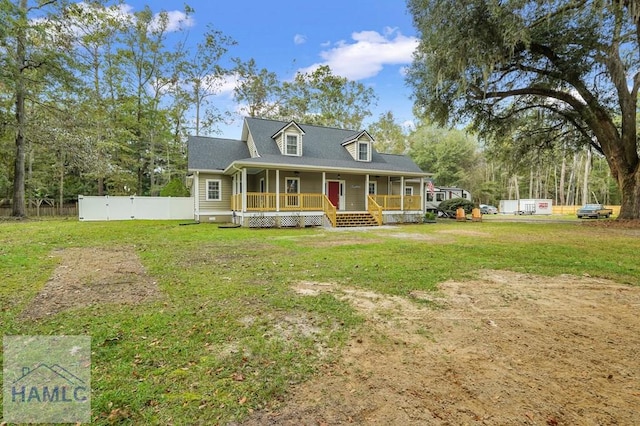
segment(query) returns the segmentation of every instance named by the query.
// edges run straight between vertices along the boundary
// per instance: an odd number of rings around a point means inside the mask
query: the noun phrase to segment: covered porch
[[[232,174],[232,186],[231,207],[235,222],[249,227],[314,226],[338,226],[381,225],[386,223],[419,222],[424,212],[424,201],[423,197],[425,185],[424,177],[398,175],[365,173],[316,171],[280,168],[266,169],[243,168]]]

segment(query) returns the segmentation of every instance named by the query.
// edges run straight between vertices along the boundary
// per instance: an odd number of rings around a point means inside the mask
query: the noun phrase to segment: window
[[[413,187],[411,187],[407,186],[406,188],[405,186],[405,195],[408,196],[412,196],[413,194]]]
[[[221,180],[206,180],[206,201],[221,201]]]
[[[295,194],[299,193],[299,178],[286,178],[285,182],[286,184],[286,189],[285,189],[287,194]]]
[[[426,194],[426,201],[431,202],[435,201],[434,200],[434,195],[430,192]]]
[[[358,145],[358,160],[361,161],[370,161],[369,152],[369,144],[365,142],[359,142]]]
[[[298,178],[285,178],[285,186],[286,184],[285,190],[286,194],[285,203],[287,207],[298,207],[300,202],[299,197],[300,199],[299,193],[300,185],[299,187],[300,179]]]
[[[436,201],[444,201],[444,193],[440,192],[436,193]]]
[[[377,182],[375,181],[370,181],[369,183],[368,194],[371,195],[376,195],[377,193]]]
[[[285,134],[285,155],[300,156],[300,152],[299,139],[298,135],[292,134]]]

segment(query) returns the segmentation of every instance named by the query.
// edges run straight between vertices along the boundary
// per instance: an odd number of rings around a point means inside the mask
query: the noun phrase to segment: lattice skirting
[[[280,222],[280,226],[283,227],[296,227],[300,226],[300,219],[302,219],[298,216],[281,216],[280,218],[279,216]]]
[[[257,216],[255,217],[249,217],[249,227],[256,228],[268,228],[276,226],[276,222],[275,217],[265,216]]]
[[[311,215],[307,216],[297,215],[293,215],[289,216],[248,216],[248,226],[254,228],[284,227],[296,227],[319,226],[323,226],[323,215]]]
[[[405,214],[403,213],[396,214],[383,214],[383,223],[386,224],[409,223],[421,223],[422,215],[415,213],[416,214],[410,213]]]
[[[323,226],[323,219],[324,215],[317,215],[313,216],[305,216],[305,226]]]

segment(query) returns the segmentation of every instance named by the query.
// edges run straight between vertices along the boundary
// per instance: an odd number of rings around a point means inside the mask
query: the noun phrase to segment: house
[[[430,174],[423,172],[408,156],[384,154],[375,151],[373,137],[365,130],[355,131],[267,119],[245,118],[240,140],[192,136],[188,139],[188,181],[194,201],[195,221],[232,222],[247,227],[357,226],[420,221],[424,213],[425,180]]]

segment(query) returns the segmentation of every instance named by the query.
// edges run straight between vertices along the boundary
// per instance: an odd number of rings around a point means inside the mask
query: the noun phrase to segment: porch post
[[[322,194],[326,196],[327,195],[326,190],[326,172],[323,171],[322,174]]]
[[[276,181],[275,188],[276,186],[276,211],[279,212],[280,210],[280,184],[279,186],[280,178],[280,173],[279,169],[276,169],[275,179]]]
[[[232,186],[231,184],[232,190],[232,203],[231,201],[232,210],[236,211],[238,208],[238,206],[236,204],[236,197],[235,199],[236,191],[236,179],[237,173],[235,173],[231,176],[232,180]]]
[[[369,200],[368,202],[369,194],[369,187],[370,175],[367,173],[365,176],[364,194],[365,200],[365,210],[369,211],[368,210],[368,206]]]
[[[246,212],[247,206],[247,169],[243,167],[242,172],[242,180],[241,184],[242,198],[242,209],[243,213]]]
[[[423,214],[425,210],[424,189],[424,177],[421,177],[420,180],[420,209]]]
[[[400,208],[401,206],[401,211],[404,211],[404,201],[405,193],[404,176],[401,176],[400,187],[401,203]]]
[[[195,170],[194,177],[194,181],[193,188],[195,215],[194,213],[195,219],[194,217],[195,221],[199,222],[200,218],[200,207],[199,202],[200,204],[199,183],[199,172]]]

